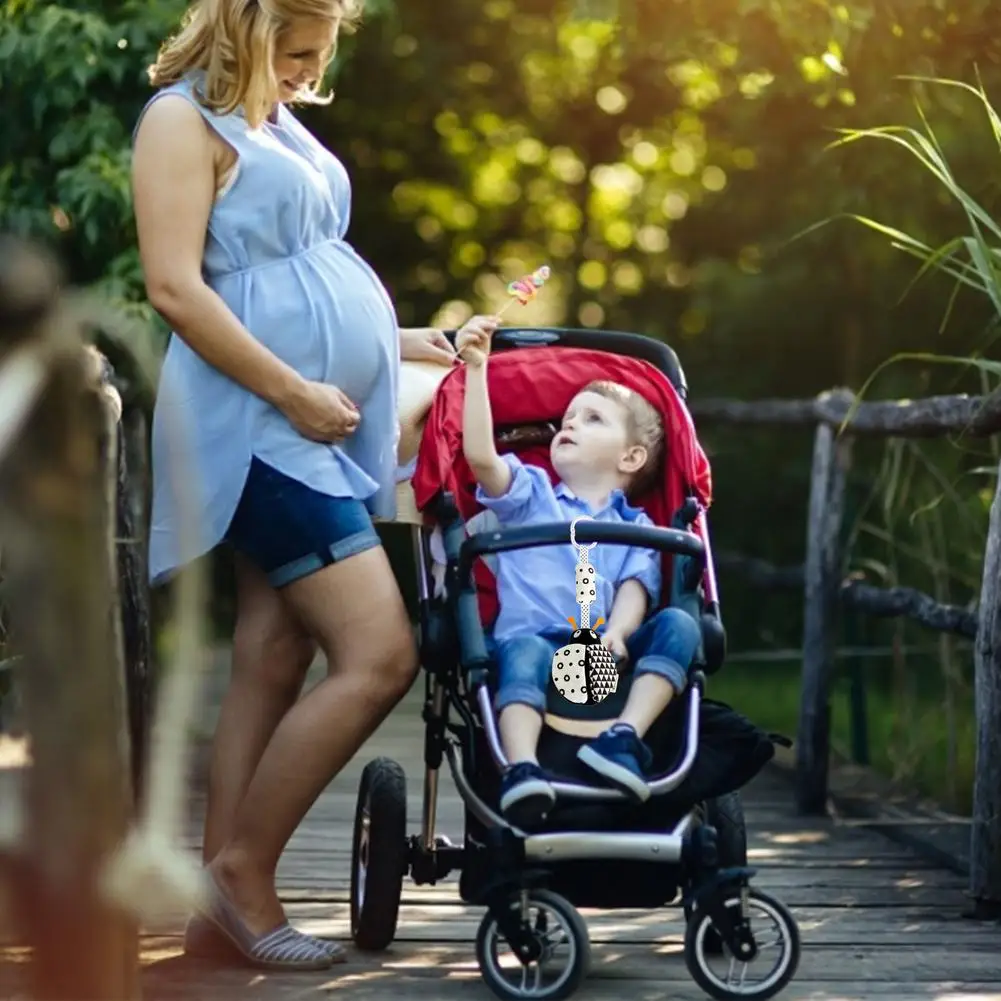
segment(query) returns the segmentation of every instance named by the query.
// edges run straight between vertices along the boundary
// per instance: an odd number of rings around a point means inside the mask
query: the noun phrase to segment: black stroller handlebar
[[[453,508],[453,518],[445,531],[446,554],[454,570],[452,593],[459,634],[460,662],[475,676],[474,688],[484,680],[489,659],[472,571],[474,559],[483,555],[519,549],[571,544],[571,525],[564,521],[479,532],[465,539],[462,523]],[[586,544],[591,542],[632,545],[691,557],[704,567],[707,549],[699,536],[684,529],[630,524],[581,521],[574,532],[577,543]]]
[[[624,523],[610,523],[583,521],[576,526],[575,536],[578,543],[607,543],[628,545],[685,555],[704,562],[706,554],[704,543],[698,535],[682,529]],[[571,543],[571,526],[564,522],[554,522],[522,527],[480,532],[465,540],[461,545],[459,557],[459,579],[467,581],[474,558],[484,555],[514,550]]]

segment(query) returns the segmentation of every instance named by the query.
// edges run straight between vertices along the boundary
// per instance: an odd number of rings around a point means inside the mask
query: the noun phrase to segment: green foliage
[[[679,351],[694,395],[805,397],[837,384],[875,389],[887,397],[991,388],[991,372],[932,363],[930,357],[982,357],[997,318],[998,139],[988,97],[1001,86],[1001,9],[991,0],[454,0],[448,2],[376,0],[358,34],[344,40],[334,71],[336,101],[300,113],[350,169],[355,195],[349,236],[394,291],[402,323],[452,323],[502,302],[504,281],[546,260],[555,273],[543,296],[506,319],[638,330],[669,341]],[[150,91],[143,72],[182,12],[182,0],[9,0],[0,12],[1,135],[0,227],[41,236],[59,249],[72,276],[144,311],[128,188],[130,132]],[[850,569],[966,602],[976,589],[990,469],[998,464],[989,447],[963,439],[918,444],[859,443],[850,491],[853,545]],[[808,433],[722,429],[704,433],[717,484],[713,521],[716,546],[790,564],[802,562],[810,447]],[[723,575],[724,610],[734,648],[798,643],[800,598],[762,598]],[[850,217],[882,223],[816,227],[807,239],[791,240],[821,220]],[[928,80],[967,81],[974,65],[982,69],[973,94]],[[914,258],[935,265],[916,282]],[[880,623],[873,642],[897,635]],[[908,365],[878,366],[906,352]]]
[[[866,139],[881,140],[905,149],[959,208],[969,231],[968,235],[953,236],[934,249],[922,240],[900,229],[865,216],[850,217],[890,239],[891,246],[921,261],[914,283],[930,272],[939,271],[955,280],[955,287],[943,323],[945,327],[957,294],[964,285],[987,297],[997,320],[1001,318],[1001,228],[990,213],[957,179],[936,133],[919,102],[918,110],[923,129],[900,125],[861,129],[842,129],[843,138],[833,145],[840,146]],[[974,96],[985,112],[991,135],[1001,153],[1001,120],[982,86],[974,87],[961,81],[923,78],[911,78],[928,85],[954,88]],[[1001,367],[982,363],[981,369],[997,375]]]
[[[0,56],[5,94],[19,94],[19,100],[0,101],[0,131],[13,155],[0,170],[0,227],[45,240],[59,251],[73,279],[86,284],[97,283],[117,301],[137,302],[141,297],[142,285],[131,210],[129,176],[131,128],[149,92],[144,73],[168,27],[183,7],[173,0],[111,2],[80,0],[64,5],[28,0],[13,0],[0,15]]]
[[[939,333],[944,333],[962,290],[972,290],[989,306],[981,343],[962,356],[939,352],[900,352],[878,365],[861,388],[860,397],[890,368],[903,362],[978,374],[984,394],[998,388],[1001,364],[981,355],[994,342],[1001,315],[1001,225],[970,186],[979,180],[960,159],[957,169],[940,135],[945,129],[931,125],[928,95],[949,90],[965,100],[949,108],[948,114],[964,116],[971,107],[985,116],[978,125],[994,158],[1001,149],[1001,120],[983,87],[948,79],[912,77],[926,91],[917,102],[918,126],[896,125],[842,130],[834,148],[863,143],[885,147],[893,158],[909,158],[956,208],[954,219],[966,232],[943,239],[938,243],[867,215],[853,214],[849,217],[886,238],[890,246],[921,263],[902,295],[909,293],[921,279],[939,273],[953,280],[952,292],[944,299]],[[997,467],[997,447],[977,447],[960,438],[946,447],[898,441],[884,447],[884,461],[869,498],[869,507],[881,509],[888,539],[893,542],[892,559],[908,561],[908,579],[924,577],[926,590],[942,593],[957,588],[965,601],[974,599],[979,591],[981,558]],[[896,584],[897,575],[889,564],[876,562],[863,546],[871,570]],[[879,535],[872,523],[861,521],[858,534]]]
[[[859,674],[866,694],[868,744],[872,766],[907,789],[928,797],[961,815],[970,815],[975,764],[975,723],[972,691],[967,686],[956,699],[954,732],[950,732],[950,721],[943,709],[947,699],[934,655],[926,653],[900,657],[873,657],[861,662],[841,661],[833,678],[830,721],[832,749],[842,760],[852,760],[853,728],[850,701],[853,670]],[[763,728],[795,737],[799,712],[800,668],[796,662],[729,666],[710,681],[709,694],[739,708]],[[905,685],[898,684],[895,675],[904,673]],[[924,646],[928,645],[928,633],[923,633]]]

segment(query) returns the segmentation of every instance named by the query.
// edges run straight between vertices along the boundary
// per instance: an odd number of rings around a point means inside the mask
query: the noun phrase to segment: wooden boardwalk
[[[1001,1001],[1001,928],[963,920],[964,884],[960,877],[926,862],[864,826],[795,818],[791,810],[791,790],[778,770],[768,770],[744,792],[752,863],[760,868],[756,884],[789,904],[800,923],[804,951],[797,976],[779,997],[794,1001],[849,1001],[853,999],[964,1001]],[[384,955],[362,954],[351,948],[349,962],[324,973],[274,974],[218,966],[182,956],[180,925],[143,936],[143,993],[146,1001],[304,1001],[342,997],[356,1001],[487,999],[494,997],[478,976],[473,941],[483,911],[459,904],[455,875],[433,888],[406,883],[396,942]],[[409,696],[319,800],[290,844],[280,868],[280,889],[290,917],[306,932],[347,941],[351,828],[359,775],[366,762],[379,754],[395,757],[407,771],[410,831],[418,830],[422,788],[422,677]],[[695,999],[706,997],[690,979],[680,952],[684,928],[679,908],[658,911],[582,912],[589,928],[593,954],[593,972],[574,997],[585,1001]],[[462,836],[461,804],[445,767],[443,771],[438,827],[456,841]],[[194,804],[190,844],[197,849],[200,808]]]
[[[790,905],[800,924],[804,947],[798,976],[780,996],[790,1001],[860,999],[961,1001],[966,998],[1001,1001],[1001,928],[963,920],[964,882],[960,877],[926,862],[864,826],[800,820],[791,813],[791,789],[777,769],[767,771],[744,792],[752,862],[760,868],[756,883]],[[144,996],[151,1001],[191,999],[283,1001],[341,996],[359,1001],[481,999],[494,997],[478,977],[473,941],[483,911],[459,904],[455,874],[435,887],[419,887],[406,881],[396,942],[384,955],[363,954],[352,949],[348,963],[321,974],[275,975],[216,967],[181,956],[179,932],[145,939]],[[422,677],[404,702],[321,797],[290,844],[279,871],[281,892],[291,918],[305,931],[346,942],[349,928],[348,904],[351,828],[359,776],[367,760],[382,754],[396,758],[407,772],[410,830],[418,831],[422,790]],[[583,912],[593,945],[593,972],[575,996],[583,1001],[694,999],[705,997],[690,979],[680,953],[684,926],[678,908],[659,911]],[[441,785],[438,831],[461,840],[462,806],[445,766]],[[192,846],[198,845],[198,809],[193,814]]]

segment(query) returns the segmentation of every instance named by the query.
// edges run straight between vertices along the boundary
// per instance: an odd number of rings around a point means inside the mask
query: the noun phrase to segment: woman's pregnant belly
[[[330,242],[288,259],[221,280],[216,288],[256,339],[305,378],[337,385],[357,406],[362,407],[380,380],[388,377],[387,369],[398,357],[398,336],[395,315],[387,293],[372,271],[344,244]]]

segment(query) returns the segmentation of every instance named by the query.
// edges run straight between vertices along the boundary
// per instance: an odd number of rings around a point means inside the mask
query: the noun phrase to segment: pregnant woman
[[[294,117],[285,104],[312,99],[343,27],[355,16],[348,0],[203,0],[190,10],[179,33],[165,44],[149,74],[156,91],[136,126],[133,179],[138,238],[149,300],[174,330],[164,361],[152,433],[153,497],[149,570],[154,585],[225,540],[236,551],[237,607],[232,672],[214,743],[203,853],[213,888],[211,908],[189,924],[186,942],[191,952],[227,940],[250,963],[267,967],[317,969],[343,958],[343,949],[290,928],[274,886],[282,849],[314,801],[412,684],[416,666],[414,640],[402,599],[371,518],[393,516],[398,431],[396,404],[400,358],[452,362],[451,348],[438,330],[399,330],[393,305],[377,275],[345,239],[350,213],[350,182],[344,167]],[[318,644],[329,664],[328,676],[301,699],[300,690]]]

